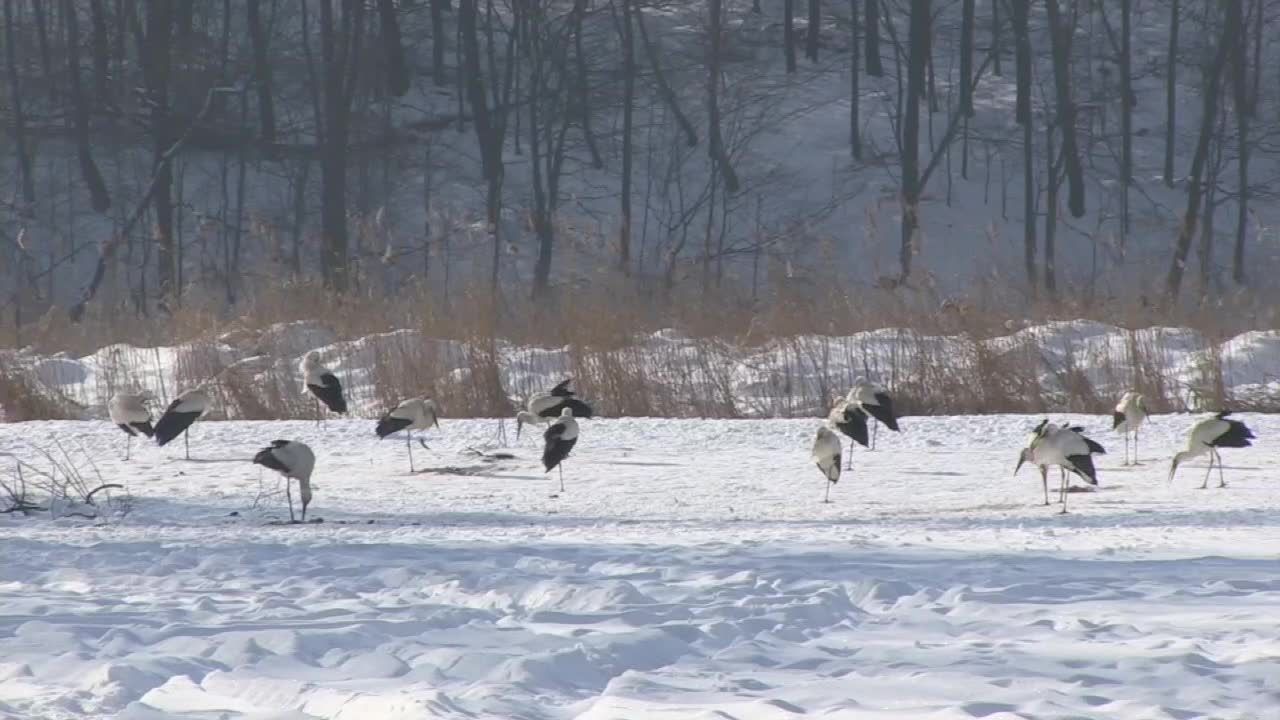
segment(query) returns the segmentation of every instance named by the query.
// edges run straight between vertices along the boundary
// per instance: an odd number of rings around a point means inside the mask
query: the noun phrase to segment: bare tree
[[[708,45],[708,121],[709,155],[713,168],[723,176],[726,190],[731,193],[736,193],[739,188],[739,181],[730,161],[722,139],[719,100],[721,78],[722,0],[709,0],[708,4],[710,19],[709,27],[710,41]]]
[[[260,11],[260,0],[246,0],[246,16],[252,51],[254,84],[257,91],[260,130],[263,143],[274,144],[276,135],[274,90],[271,64],[269,60],[269,42],[262,21]]]
[[[930,0],[912,0],[910,8],[907,54],[907,81],[900,145],[902,156],[901,200],[902,212],[899,283],[909,283],[912,267],[912,259],[917,250],[919,226],[920,177],[919,154],[919,101],[925,86],[925,80],[930,22]]]
[[[783,37],[786,72],[791,73],[796,73],[796,64],[794,18],[794,0],[784,0],[783,6],[784,10]]]
[[[1218,99],[1222,76],[1230,51],[1232,41],[1240,37],[1239,14],[1228,12],[1213,56],[1205,68],[1205,86],[1202,98],[1202,117],[1188,180],[1188,194],[1186,210],[1180,226],[1172,259],[1165,285],[1166,302],[1170,304],[1176,302],[1180,291],[1191,241],[1196,232],[1204,193],[1202,182],[1218,110]]]
[[[396,7],[393,0],[378,0],[377,5],[380,24],[380,40],[385,57],[386,82],[388,91],[394,96],[402,97],[410,90],[410,80],[402,43]]]
[[[883,65],[880,53],[880,0],[866,0],[864,30],[865,34],[866,68],[868,75],[875,77],[883,77]]]
[[[1247,78],[1247,46],[1246,27],[1243,0],[1229,3],[1227,12],[1236,16],[1230,24],[1235,26],[1240,34],[1231,41],[1231,55],[1234,115],[1236,120],[1238,187],[1238,208],[1232,277],[1234,282],[1242,285],[1246,279],[1244,263],[1250,193],[1249,182],[1249,165],[1251,150],[1249,139],[1249,122],[1254,103],[1250,100],[1249,86]],[[1260,66],[1256,72],[1261,72]]]
[[[151,202],[155,215],[156,226],[155,230],[158,291],[162,299],[176,292],[177,267],[174,228],[173,176],[171,163],[162,161],[165,152],[173,142],[173,136],[170,106],[170,77],[172,69],[172,43],[175,23],[173,14],[174,8],[169,2],[150,1],[145,4],[145,33],[138,33],[139,54],[147,91],[147,102],[150,107],[148,127],[152,142],[155,189]]]
[[[860,131],[860,36],[859,19],[860,13],[859,0],[850,0],[850,62],[851,66],[850,79],[851,84],[850,107],[850,140],[851,152],[854,159],[861,160],[862,154]],[[868,0],[874,2],[877,0]]]
[[[810,61],[817,62],[818,58],[821,26],[821,0],[808,0],[808,24],[806,38],[806,56]]]
[[[96,212],[105,213],[111,204],[106,185],[93,158],[89,124],[89,102],[83,90],[80,75],[80,54],[77,12],[70,0],[63,0],[63,20],[66,37],[69,87],[73,110],[72,115],[80,169],[90,195],[91,205]]]
[[[1075,117],[1076,113],[1071,88],[1071,42],[1072,28],[1061,16],[1058,0],[1046,0],[1053,59],[1056,100],[1056,121],[1062,136],[1062,148],[1068,184],[1068,208],[1074,217],[1083,217],[1085,210],[1083,171],[1076,138]]]
[[[10,92],[9,96],[12,107],[14,144],[18,163],[20,184],[23,200],[26,205],[24,212],[31,212],[36,199],[32,160],[27,143],[26,132],[26,117],[23,104],[24,96],[16,55],[14,27],[15,23],[13,3],[3,2],[4,22],[4,40],[6,68]]]
[[[1166,117],[1163,179],[1168,188],[1174,186],[1174,160],[1176,133],[1177,64],[1179,38],[1180,0],[1172,0],[1170,7],[1169,38],[1165,69],[1166,91]]]
[[[626,275],[630,275],[630,265],[632,217],[633,131],[636,74],[632,20],[632,0],[620,0],[622,8],[620,29],[622,45],[623,100],[621,178],[620,198],[619,269]]]

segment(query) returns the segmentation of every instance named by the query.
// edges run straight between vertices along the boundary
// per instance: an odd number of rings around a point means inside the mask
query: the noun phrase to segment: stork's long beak
[[[1176,458],[1171,465],[1170,470],[1167,481],[1171,483],[1174,478],[1179,463]]]
[[[521,433],[523,425],[524,424],[521,418],[516,419],[517,424],[516,439],[519,440]]]
[[[1025,448],[1020,454],[1016,467],[1015,465],[1014,475],[1016,475],[1021,467],[1025,462],[1027,458],[1027,454]]]
[[[439,425],[438,416],[433,416],[433,425],[437,428],[439,428]]]

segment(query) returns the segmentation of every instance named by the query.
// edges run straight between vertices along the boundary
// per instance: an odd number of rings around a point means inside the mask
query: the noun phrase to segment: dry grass
[[[272,285],[247,293],[236,317],[227,317],[218,298],[189,296],[172,315],[143,321],[100,307],[85,325],[72,327],[52,312],[22,334],[40,352],[86,354],[111,343],[178,346],[172,374],[150,388],[163,403],[182,389],[208,382],[215,388],[227,417],[315,419],[320,409],[298,386],[298,337],[263,332],[279,323],[322,320],[324,337],[336,340],[324,360],[339,367],[367,368],[357,406],[386,409],[408,396],[432,395],[448,417],[510,415],[511,400],[539,390],[532,378],[569,374],[603,415],[725,417],[750,415],[809,416],[820,414],[861,375],[877,378],[893,390],[903,414],[1078,411],[1110,412],[1115,387],[1136,388],[1156,412],[1207,408],[1280,409],[1280,398],[1229,396],[1219,341],[1246,329],[1267,329],[1280,325],[1279,306],[1241,293],[1209,305],[1161,310],[1140,298],[1061,299],[1052,305],[1027,301],[993,281],[980,283],[969,297],[948,297],[930,288],[847,287],[810,278],[773,279],[760,303],[732,284],[707,296],[680,288],[670,297],[620,279],[615,290],[591,285],[537,304],[515,296],[495,300],[483,285],[459,285],[446,299],[428,287],[408,287],[391,300],[368,293],[337,298],[312,284]],[[1010,338],[1012,331],[1057,319],[1093,319],[1131,329],[1125,342],[1089,352],[1075,346],[1055,355],[1027,334]],[[0,402],[9,420],[74,416],[74,408],[42,391],[20,368],[0,364]],[[98,397],[140,386],[139,367],[158,365],[157,351],[124,346],[100,362],[94,377]],[[1203,339],[1195,380],[1187,388],[1170,372],[1169,348],[1152,326],[1194,328]],[[568,361],[553,353],[505,351],[511,347],[567,348]],[[233,363],[224,343],[229,342],[255,357]],[[902,328],[873,340],[850,335],[879,328]],[[745,372],[760,392],[735,393]],[[390,333],[372,344],[356,341],[375,333]]]

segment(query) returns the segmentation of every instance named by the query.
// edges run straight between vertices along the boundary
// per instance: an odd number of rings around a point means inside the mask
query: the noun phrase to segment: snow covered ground
[[[880,450],[854,452],[855,467],[822,505],[822,479],[807,457],[817,420],[672,421],[637,419],[583,421],[582,441],[566,466],[567,493],[553,498],[554,478],[542,475],[534,437],[513,444],[514,460],[488,461],[468,449],[492,449],[496,420],[446,421],[414,455],[423,472],[409,475],[403,442],[375,440],[370,421],[202,423],[193,431],[191,462],[178,446],[135,448],[132,462],[120,461],[123,434],[102,421],[0,425],[0,450],[38,464],[37,446],[81,444],[99,458],[103,479],[128,483],[133,511],[115,522],[0,516],[0,716],[7,718],[381,718],[443,718],[785,720],[796,718],[1267,718],[1280,706],[1280,564],[1280,486],[1275,483],[1277,416],[1241,415],[1259,435],[1259,447],[1226,452],[1228,489],[1198,490],[1204,464],[1188,466],[1167,485],[1168,461],[1194,417],[1154,417],[1140,448],[1146,464],[1126,469],[1108,418],[1074,416],[1113,452],[1100,461],[1101,490],[1070,495],[1070,515],[1042,506],[1036,473],[1010,477],[1025,431],[1040,418],[1021,416],[906,418],[902,435],[880,434]],[[245,460],[277,436],[310,442],[320,456],[311,511],[323,524],[271,525],[286,514],[278,479]]]

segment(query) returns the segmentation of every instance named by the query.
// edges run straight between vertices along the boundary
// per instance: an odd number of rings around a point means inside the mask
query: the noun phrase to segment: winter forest
[[[1169,316],[1229,306],[1234,325],[1268,325],[1279,261],[1272,208],[1280,156],[1280,51],[1270,39],[1280,4],[1264,0],[439,0],[4,0],[0,93],[0,327],[17,344],[75,323],[99,340],[126,338],[179,321],[355,312],[465,318],[520,337],[541,314],[607,310],[652,325],[699,315],[704,326],[741,324],[784,307],[790,330],[873,325],[960,315]]]

